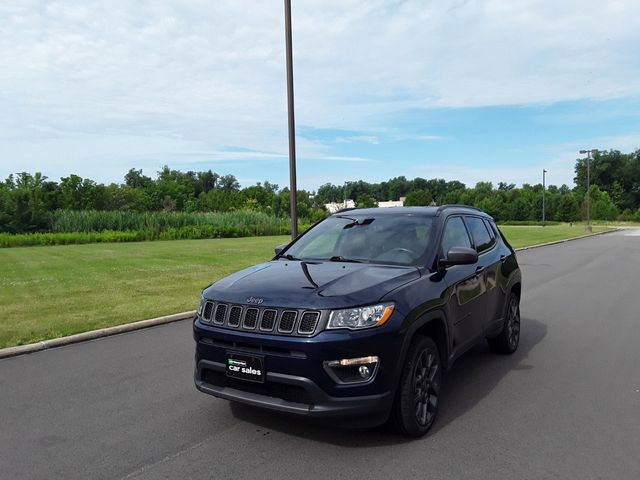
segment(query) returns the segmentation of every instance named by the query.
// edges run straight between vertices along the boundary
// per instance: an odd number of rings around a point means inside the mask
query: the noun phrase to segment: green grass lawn
[[[160,241],[149,242],[11,248],[0,249],[0,348],[68,335],[102,327],[115,325],[183,311],[196,309],[201,290],[213,281],[245,267],[270,258],[276,245],[287,241],[287,236],[228,239]],[[505,226],[501,228],[514,247],[518,247],[583,235],[585,227],[561,225],[542,227]],[[595,232],[605,227],[595,227]]]
[[[546,227],[536,226],[500,226],[501,230],[514,248],[519,248],[527,246],[582,236],[587,234],[584,224],[575,224],[572,226],[566,224],[561,225],[545,226]],[[610,230],[609,228],[601,225],[595,226],[592,227],[594,233]]]
[[[273,248],[290,238],[277,236],[233,239],[189,240],[10,248],[0,249],[0,348],[68,335],[98,328],[196,309],[201,290],[217,279],[273,256]]]

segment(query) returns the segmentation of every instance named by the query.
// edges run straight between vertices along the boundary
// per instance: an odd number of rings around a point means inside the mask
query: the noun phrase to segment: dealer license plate
[[[264,363],[263,357],[228,351],[227,350],[226,372],[227,376],[244,380],[263,383],[265,378]]]

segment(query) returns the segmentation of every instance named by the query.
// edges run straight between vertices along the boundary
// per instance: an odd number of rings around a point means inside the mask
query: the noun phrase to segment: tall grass
[[[192,213],[182,212],[146,212],[110,211],[81,211],[59,210],[53,213],[52,224],[52,231],[58,233],[81,232],[122,231],[145,231],[160,232],[172,229],[181,229],[185,227],[206,227],[211,231],[223,232],[228,229],[247,232],[241,236],[252,235],[276,235],[285,234],[290,230],[289,219],[276,217],[265,213],[245,210],[229,212],[215,213],[196,212]],[[217,236],[239,236],[222,234]]]
[[[281,235],[291,234],[291,226],[288,218],[281,218],[255,211],[240,211],[220,213],[181,213],[151,212],[145,213],[110,211],[73,211],[59,210],[54,213],[52,233],[14,234],[0,233],[0,248],[6,247],[114,242],[129,242],[159,240],[192,239]],[[308,222],[302,222],[301,231],[309,226]]]

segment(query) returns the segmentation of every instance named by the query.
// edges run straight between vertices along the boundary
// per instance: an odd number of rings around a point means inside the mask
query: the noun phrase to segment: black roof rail
[[[481,209],[472,206],[460,204],[446,204],[438,207],[437,212],[436,210],[436,215],[438,215],[444,210],[450,208],[461,208],[468,209],[484,213]]]
[[[350,207],[348,208],[344,208],[337,211],[332,214],[333,215],[335,215],[341,213],[358,209],[357,207]]]

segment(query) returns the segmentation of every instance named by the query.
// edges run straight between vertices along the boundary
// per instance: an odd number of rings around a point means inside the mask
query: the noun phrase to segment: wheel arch
[[[412,342],[418,335],[429,336],[437,345],[440,355],[441,364],[446,371],[449,364],[450,344],[450,335],[445,313],[441,310],[433,310],[422,315],[412,322],[405,333],[400,358],[396,371],[396,380],[399,380],[400,376],[401,370],[406,360],[407,353]]]

